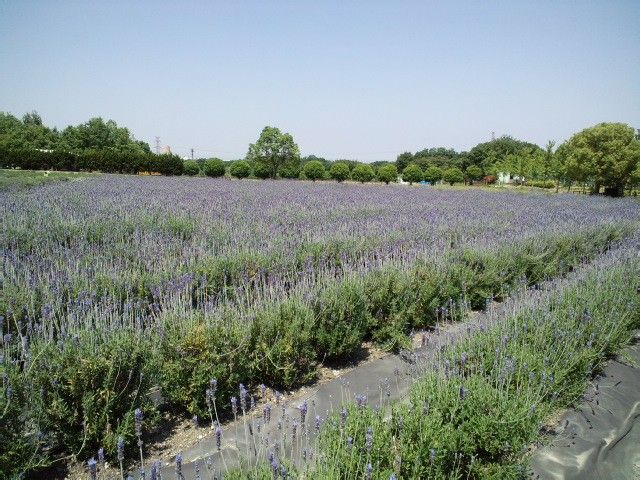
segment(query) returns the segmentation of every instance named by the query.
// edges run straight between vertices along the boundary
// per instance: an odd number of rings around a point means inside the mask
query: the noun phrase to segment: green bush
[[[251,174],[251,168],[248,162],[242,160],[236,161],[232,163],[229,170],[231,176],[240,179],[249,177]]]
[[[314,317],[313,311],[301,302],[295,299],[288,299],[277,305],[258,313],[251,326],[249,336],[251,344],[249,362],[253,365],[254,371],[252,377],[274,388],[289,390],[315,379],[317,373],[316,364],[316,352],[312,332]]]
[[[421,181],[425,178],[422,169],[418,165],[414,164],[409,164],[404,170],[402,175],[404,181],[409,182],[410,184]]]
[[[0,478],[19,478],[24,472],[47,465],[50,460],[44,440],[44,436],[39,434],[37,422],[37,413],[32,405],[34,390],[21,371],[21,367],[17,363],[6,361],[1,361],[0,367]],[[11,347],[3,345],[5,352]]]
[[[200,172],[200,167],[197,161],[189,160],[184,162],[184,173],[187,175],[191,176],[195,176],[199,174]]]
[[[365,336],[368,322],[367,300],[362,283],[354,279],[345,279],[344,281],[328,286],[319,293],[313,307],[315,315],[314,332],[314,338],[319,358],[335,359],[346,357],[359,349],[362,341]]]
[[[154,408],[146,395],[153,384],[152,369],[149,359],[150,345],[146,339],[133,333],[121,332],[103,342],[87,341],[88,339],[69,340],[61,346],[54,343],[33,345],[31,353],[34,359],[27,374],[33,392],[40,392],[30,400],[41,431],[46,433],[49,445],[54,450],[67,451],[82,455],[86,451],[93,451],[102,446],[114,452],[118,435],[131,440],[134,436],[133,413],[136,408],[141,408],[150,422],[154,417]]]
[[[378,180],[387,184],[391,182],[396,182],[397,180],[398,174],[396,166],[393,164],[389,164],[379,167],[377,174]]]
[[[368,323],[367,329],[374,341],[386,350],[396,350],[407,345],[407,338],[406,334],[410,327],[410,319],[406,313],[408,306],[413,300],[409,279],[405,272],[395,268],[385,268],[387,269],[372,272],[364,277],[364,290],[367,301]]]
[[[362,183],[370,182],[374,178],[375,174],[371,166],[367,164],[357,164],[354,168],[351,174],[351,178],[355,181]]]
[[[203,172],[206,176],[211,177],[221,177],[225,175],[225,166],[223,161],[217,158],[213,158],[206,161],[203,167]]]
[[[270,170],[269,170],[268,166],[263,163],[259,162],[254,162],[253,169],[254,174],[256,178],[262,179],[266,179],[270,178],[271,174]]]
[[[456,167],[452,167],[444,171],[443,176],[443,180],[453,186],[455,183],[460,183],[464,181],[464,174],[460,169]]]
[[[217,379],[218,385],[216,397],[216,405],[222,411],[228,411],[230,397],[237,394],[238,385],[251,379],[252,365],[247,361],[249,357],[248,344],[245,337],[246,333],[229,328],[224,325],[210,326],[197,322],[188,332],[171,332],[164,340],[159,351],[159,363],[161,370],[161,388],[164,396],[174,408],[205,418],[209,416],[205,394],[212,378]],[[229,313],[225,321],[230,322],[237,321]]]
[[[296,163],[290,163],[285,165],[280,169],[279,173],[280,177],[290,179],[297,179],[300,175],[301,171],[299,165]],[[266,178],[270,175],[267,175],[267,177],[258,177],[261,178]]]
[[[335,162],[331,167],[329,173],[330,177],[338,182],[342,182],[348,179],[350,175],[349,167],[346,163],[342,162]]]
[[[311,180],[315,182],[315,181],[319,179],[323,179],[325,174],[325,168],[321,161],[314,160],[306,163],[303,167],[303,172],[306,178]]]
[[[443,173],[442,169],[436,166],[431,166],[426,169],[424,177],[425,177],[425,180],[433,184],[443,179]]]

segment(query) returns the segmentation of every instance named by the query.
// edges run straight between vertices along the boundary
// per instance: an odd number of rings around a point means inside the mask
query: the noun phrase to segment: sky
[[[549,140],[563,141],[579,130],[603,121],[620,121],[640,129],[640,0],[564,1],[330,1],[208,1],[204,2],[0,0],[0,110],[18,115],[36,109],[47,125],[63,128],[97,116],[112,119],[154,148],[156,135],[176,153],[186,156],[193,147],[196,157],[242,158],[266,124],[293,134],[303,155],[315,154],[329,159],[392,160],[400,153],[439,145],[466,151],[478,143],[505,134],[543,145]]]

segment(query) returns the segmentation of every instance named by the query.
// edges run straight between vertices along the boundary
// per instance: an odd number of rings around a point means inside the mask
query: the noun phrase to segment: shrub
[[[369,316],[368,331],[375,342],[387,350],[396,350],[401,347],[407,347],[407,338],[406,334],[410,326],[410,319],[406,313],[407,308],[412,300],[411,284],[406,273],[396,268],[387,268],[379,271],[373,271],[364,277],[364,288]]]
[[[255,176],[260,179],[265,179],[270,178],[271,174],[270,170],[269,170],[268,166],[263,163],[258,162],[254,162],[254,164],[253,171]]]
[[[409,164],[403,172],[403,180],[411,184],[415,182],[419,182],[423,180],[424,176],[422,169],[418,165],[414,164]]]
[[[179,156],[172,154],[162,154],[160,155],[151,155],[144,158],[139,171],[156,172],[165,175],[182,175],[184,168],[184,162]]]
[[[215,158],[213,158],[206,161],[203,168],[203,172],[206,176],[211,177],[221,177],[225,175],[225,166],[222,160]]]
[[[184,173],[189,176],[194,176],[199,174],[200,173],[200,169],[199,165],[196,161],[190,160],[184,162]]]
[[[442,169],[436,166],[431,166],[426,169],[424,176],[426,181],[427,181],[433,184],[443,179],[443,173]]]
[[[455,183],[459,183],[464,181],[464,174],[460,169],[456,167],[452,167],[444,171],[443,176],[443,180],[453,186]]]
[[[378,170],[377,174],[378,180],[387,184],[391,182],[396,182],[397,180],[398,174],[396,166],[393,164],[386,164],[388,165],[381,166]]]
[[[369,182],[373,179],[375,175],[373,170],[371,166],[367,164],[359,164],[354,167],[351,175],[352,179],[361,183]]]
[[[300,168],[298,164],[292,162],[282,167],[279,172],[280,177],[290,179],[294,179],[298,178],[301,172]]]
[[[251,174],[251,168],[248,162],[242,160],[236,161],[232,163],[229,170],[232,177],[240,179],[249,177]]]
[[[339,182],[343,182],[349,178],[350,172],[349,168],[347,164],[343,162],[335,162],[331,167],[329,173],[331,178]]]
[[[259,312],[253,321],[250,329],[249,338],[251,343],[249,360],[254,369],[252,377],[274,388],[279,388],[288,390],[313,380],[316,376],[316,353],[312,332],[314,317],[313,311],[297,299],[287,299],[280,304]]]
[[[212,378],[216,378],[218,387],[216,397],[217,405],[223,410],[228,410],[229,400],[236,393],[239,383],[249,380],[252,366],[247,360],[249,353],[245,339],[245,332],[225,327],[221,324],[214,326],[209,326],[202,323],[195,323],[186,333],[170,332],[165,338],[159,351],[159,363],[161,370],[161,383],[162,393],[173,407],[205,418],[209,416],[205,394]],[[224,320],[229,323],[238,321],[227,312]]]
[[[321,161],[313,160],[306,163],[303,168],[303,172],[306,178],[311,180],[315,182],[318,179],[323,179],[325,174],[325,168]]]
[[[367,300],[362,283],[354,279],[347,279],[342,282],[327,286],[318,296],[314,303],[314,311],[316,318],[314,326],[314,339],[319,358],[335,359],[344,357],[357,351],[365,335],[368,322],[367,307]]]
[[[108,341],[94,343],[85,339],[71,339],[59,345],[54,343],[33,345],[32,353],[34,360],[28,374],[32,390],[40,394],[31,398],[41,430],[47,433],[49,445],[55,450],[78,452],[85,450],[94,451],[101,446],[110,451],[114,452],[118,435],[131,440],[134,436],[133,411],[138,407],[143,409],[149,421],[154,418],[154,408],[147,396],[153,380],[149,366],[149,343],[144,337],[126,332],[113,335]]]

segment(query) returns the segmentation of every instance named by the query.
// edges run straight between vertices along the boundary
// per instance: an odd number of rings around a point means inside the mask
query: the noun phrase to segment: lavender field
[[[457,319],[495,299],[503,299],[517,288],[562,276],[611,248],[635,231],[640,223],[640,209],[637,200],[468,189],[315,183],[294,181],[231,181],[222,179],[118,176],[105,175],[77,182],[50,184],[26,190],[0,192],[0,246],[3,256],[0,284],[1,374],[0,470],[7,472],[38,471],[71,454],[86,460],[99,451],[124,463],[137,456],[142,435],[135,411],[144,412],[145,435],[157,427],[159,407],[184,416],[216,417],[229,418],[239,383],[257,393],[260,385],[283,392],[315,380],[321,363],[343,361],[356,353],[364,340],[390,351],[406,347],[409,331],[430,328],[440,319]],[[160,390],[163,400],[161,407],[150,399],[150,390]],[[215,398],[206,393],[216,379]]]

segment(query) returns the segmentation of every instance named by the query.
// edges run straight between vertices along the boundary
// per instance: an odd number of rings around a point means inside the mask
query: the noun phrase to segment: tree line
[[[626,188],[630,191],[640,186],[640,135],[631,126],[621,123],[601,123],[578,132],[557,147],[555,141],[549,141],[544,148],[506,135],[477,145],[467,152],[457,152],[451,149],[441,148],[424,149],[415,153],[405,152],[398,155],[395,163],[401,173],[419,178],[419,170],[429,182],[445,169],[456,169],[463,173],[465,181],[484,180],[492,184],[500,172],[512,174],[518,181],[532,185],[558,189],[565,187],[569,189],[576,185],[593,193],[603,193],[613,196],[622,196]]]
[[[61,131],[45,126],[37,112],[26,113],[21,119],[0,111],[0,167],[7,168],[95,171],[114,173],[156,173],[168,175],[204,175],[214,177],[228,175],[237,178],[300,178],[314,181],[323,180],[369,182],[375,180],[390,184],[400,178],[409,183],[425,182],[466,183],[495,183],[500,172],[512,175],[517,182],[559,190],[577,185],[586,191],[617,196],[640,186],[640,141],[632,126],[620,123],[602,123],[577,133],[556,148],[555,142],[551,141],[543,147],[507,135],[476,145],[466,153],[443,147],[425,148],[414,153],[402,152],[395,160],[366,163],[355,160],[328,160],[312,155],[302,157],[292,135],[272,126],[265,127],[255,143],[250,144],[245,158],[230,162],[215,158],[183,161],[179,156],[170,154],[154,155],[146,142],[136,140],[128,129],[98,117],[76,126],[70,126]]]

